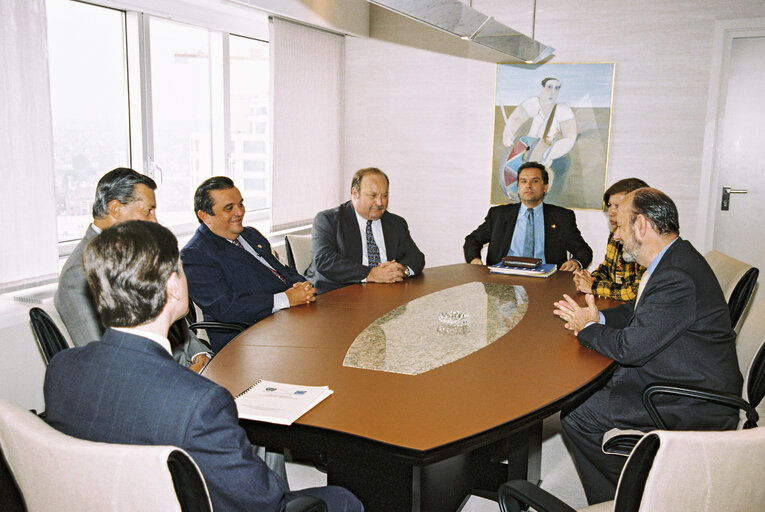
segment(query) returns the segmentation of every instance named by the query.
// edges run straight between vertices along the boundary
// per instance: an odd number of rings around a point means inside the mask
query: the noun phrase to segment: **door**
[[[714,227],[712,235],[712,248],[760,268],[761,275],[752,300],[753,304],[765,297],[764,283],[765,261],[765,29],[748,33],[740,37],[732,36],[724,48],[728,56],[723,56],[723,62],[728,61],[727,74],[723,71],[720,83],[720,113],[716,141],[716,190],[710,195],[717,201],[709,206],[714,210]],[[722,187],[727,187],[742,192],[730,194],[728,210],[722,209],[723,193]]]

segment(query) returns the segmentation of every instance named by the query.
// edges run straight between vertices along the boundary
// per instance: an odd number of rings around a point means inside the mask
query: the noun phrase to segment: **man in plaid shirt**
[[[591,293],[595,295],[625,301],[636,298],[640,278],[646,269],[635,262],[625,262],[622,257],[622,243],[613,239],[613,235],[616,225],[616,217],[619,204],[625,195],[634,190],[648,186],[645,182],[637,178],[626,178],[615,183],[604,192],[604,199],[611,229],[608,242],[605,259],[591,275],[586,269],[575,271],[573,275],[574,282],[580,292]]]

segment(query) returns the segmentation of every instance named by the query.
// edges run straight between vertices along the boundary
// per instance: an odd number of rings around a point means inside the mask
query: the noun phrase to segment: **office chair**
[[[751,312],[744,321],[736,342],[736,350],[740,369],[744,379],[743,396],[738,396],[722,393],[715,390],[672,383],[657,383],[647,386],[643,394],[643,403],[656,426],[661,429],[668,429],[655,403],[655,397],[662,395],[684,396],[715,403],[740,410],[739,429],[748,429],[756,427],[760,417],[765,415],[765,404],[763,400],[765,393],[765,299],[753,307]],[[604,435],[603,452],[618,455],[628,455],[641,436],[641,432],[612,429]]]
[[[311,235],[285,235],[285,245],[288,261],[288,265],[293,268],[302,275],[310,265],[312,260],[311,251]]]
[[[46,365],[47,366],[54,355],[60,351],[69,347],[66,339],[54,321],[48,313],[39,307],[34,307],[29,310],[30,322],[38,347]]]
[[[170,446],[148,446],[99,443],[78,439],[59,432],[32,413],[6,400],[0,400],[0,448],[27,510],[31,512],[57,512],[63,510],[93,511],[116,510],[173,511],[204,512],[213,510],[204,479],[195,463],[184,450]]]
[[[198,317],[198,314],[202,314],[194,302],[189,297],[189,308],[185,318],[188,325],[188,329],[197,334],[200,330],[220,330],[238,333],[243,332],[247,327],[239,324],[213,321],[197,321]],[[200,338],[200,340],[209,346],[208,340]]]
[[[4,511],[57,512],[64,510],[75,510],[84,512],[119,511],[154,511],[209,512],[213,510],[204,477],[193,459],[182,449],[171,446],[144,446],[94,442],[71,437],[56,430],[32,413],[7,400],[0,399],[0,480],[0,502]],[[326,504],[320,499],[304,496],[290,500],[286,505],[286,512],[326,512]]]
[[[750,430],[717,432],[685,431],[681,432],[657,431],[646,434],[635,448],[626,463],[620,477],[614,501],[590,506],[578,510],[590,512],[618,511],[623,512],[665,512],[674,511],[715,512],[723,510],[727,512],[746,512],[765,509],[765,487],[762,483],[762,476],[765,472],[765,427]],[[548,493],[525,480],[514,480],[502,485],[498,491],[501,512],[518,512],[521,505],[528,505],[539,512],[574,512],[572,508]]]
[[[752,266],[718,251],[712,250],[704,256],[718,280],[729,306],[732,327],[735,329],[750,299],[757,281],[759,272],[758,268]]]

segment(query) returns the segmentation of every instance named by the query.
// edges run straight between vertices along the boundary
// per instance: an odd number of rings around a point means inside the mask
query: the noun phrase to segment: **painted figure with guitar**
[[[515,108],[511,114],[507,117],[504,105],[500,109],[505,119],[505,128],[503,132],[503,142],[508,149],[502,161],[499,174],[500,186],[505,195],[511,199],[517,197],[517,170],[522,163],[533,161],[541,163],[550,171],[550,187],[556,177],[568,170],[570,163],[569,152],[573,147],[577,138],[577,129],[576,120],[570,106],[556,103],[562,83],[557,78],[547,77],[541,81],[542,88],[540,95],[528,98]],[[530,119],[531,123],[527,134],[523,135],[518,133]]]

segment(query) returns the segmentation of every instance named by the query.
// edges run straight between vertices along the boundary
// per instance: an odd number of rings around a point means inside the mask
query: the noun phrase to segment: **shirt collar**
[[[527,210],[531,209],[535,211],[535,214],[539,212],[540,208],[542,208],[544,203],[542,202],[541,202],[536,206],[532,208],[528,208],[525,204],[521,202],[520,205],[519,215],[523,215],[525,214]]]
[[[359,214],[354,207],[354,213],[357,219],[360,229],[365,230],[366,230],[367,220],[360,215]],[[382,220],[378,219],[376,220],[372,220],[372,225],[374,225]]]
[[[680,237],[678,236],[663,249],[652,261],[647,268],[645,272],[652,273],[658,265],[663,256],[670,246],[674,244]]]
[[[91,223],[91,228],[98,234],[100,234],[102,231],[102,229],[101,229],[94,224]]]
[[[125,333],[150,339],[161,346],[163,348],[172,356],[171,344],[167,338],[154,333],[136,328],[122,327],[114,327],[112,329]]]

